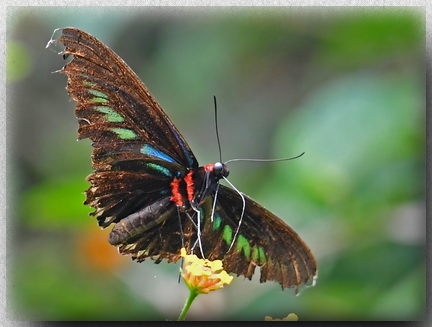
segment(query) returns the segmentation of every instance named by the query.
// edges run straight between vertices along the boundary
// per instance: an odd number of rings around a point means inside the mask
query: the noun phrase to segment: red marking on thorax
[[[194,182],[192,175],[194,174],[192,170],[182,179],[174,178],[172,182],[170,183],[171,187],[172,195],[170,199],[172,201],[178,206],[182,207],[186,205],[185,202],[186,201],[185,197],[187,194],[187,199],[190,203],[193,200],[195,191]],[[184,180],[186,186],[186,190],[184,190],[184,183],[182,188],[180,183]],[[183,193],[186,191],[186,194]]]
[[[204,167],[203,167],[205,171],[213,172],[214,168],[214,164],[206,164],[208,165],[204,165]]]
[[[183,198],[180,192],[180,185],[181,179],[173,178],[175,179],[171,182],[172,194],[173,194],[171,198],[169,199],[172,201],[177,205],[179,206],[183,206],[184,205],[183,200]]]
[[[194,194],[194,184],[193,177],[192,178],[193,171],[192,170],[185,176],[184,180],[186,183],[186,190],[188,197],[189,202],[191,202],[193,200]]]

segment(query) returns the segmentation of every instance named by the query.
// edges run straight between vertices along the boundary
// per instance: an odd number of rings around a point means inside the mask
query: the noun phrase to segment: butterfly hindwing
[[[212,222],[210,218],[211,212],[206,206],[206,220],[202,235],[204,251],[208,251],[208,259],[222,258],[226,270],[251,279],[256,267],[261,267],[261,276],[260,281],[273,280],[280,283],[283,288],[292,287],[306,283],[314,278],[317,270],[315,261],[309,249],[292,228],[279,218],[250,198],[243,194],[246,202],[244,215],[237,236],[236,232],[243,207],[242,199],[237,192],[220,184],[215,213]],[[228,251],[233,240],[233,247]]]
[[[105,228],[112,223],[116,223],[125,217],[158,200],[166,196],[175,172],[185,170],[177,164],[167,162],[160,160],[147,158],[146,160],[139,159],[131,160],[125,160],[117,163],[113,166],[113,170],[103,171],[98,171],[88,176],[87,179],[92,185],[86,192],[86,199],[85,204],[92,206],[96,209],[91,215],[96,216],[100,225]]]

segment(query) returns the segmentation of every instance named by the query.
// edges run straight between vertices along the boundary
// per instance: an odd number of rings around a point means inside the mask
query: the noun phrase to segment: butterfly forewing
[[[198,167],[197,161],[186,142],[145,86],[132,70],[125,64],[123,60],[105,45],[92,36],[80,30],[71,28],[61,29],[61,35],[56,41],[65,45],[64,56],[73,55],[73,59],[61,70],[68,76],[68,84],[67,89],[73,99],[77,101],[76,114],[79,121],[79,138],[90,138],[93,142],[94,149],[93,162],[95,169],[109,169],[112,162],[129,158],[136,158],[150,153],[162,156],[170,161],[174,161],[185,167]]]

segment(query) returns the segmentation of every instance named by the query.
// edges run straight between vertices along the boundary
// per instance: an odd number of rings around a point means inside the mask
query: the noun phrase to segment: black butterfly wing
[[[74,28],[61,29],[61,36],[52,42],[60,42],[65,46],[64,57],[73,55],[73,59],[60,71],[68,76],[68,92],[77,103],[76,114],[79,121],[79,139],[90,138],[93,142],[92,162],[95,173],[87,177],[92,185],[86,192],[87,198],[85,203],[95,208],[94,214],[103,228],[116,222],[109,241],[118,246],[121,253],[130,255],[140,261],[151,258],[158,262],[165,258],[169,261],[178,261],[182,245],[190,252],[196,243],[196,228],[193,222],[198,216],[179,211],[170,198],[170,184],[175,177],[184,175],[189,168],[197,168],[198,164],[192,152],[184,139],[135,73],[111,50],[91,35]],[[242,224],[232,249],[228,248],[235,235],[242,209],[242,201],[239,195],[230,189],[220,185],[215,218],[211,222],[212,198],[208,198],[201,207],[201,216],[203,220],[202,241],[207,259],[223,259],[226,270],[251,278],[257,266],[261,267],[261,281],[275,280],[285,288],[305,283],[316,275],[316,263],[310,251],[296,233],[281,220],[246,196],[246,208]]]
[[[90,138],[93,142],[93,167],[97,170],[111,170],[111,164],[120,160],[141,158],[145,155],[155,155],[161,159],[177,163],[184,167],[197,168],[198,164],[189,146],[168,117],[143,83],[121,58],[96,38],[80,30],[73,28],[63,28],[61,32],[61,36],[53,42],[60,42],[65,46],[64,57],[73,55],[73,59],[60,71],[68,76],[68,84],[67,89],[71,97],[77,102],[76,115],[79,121],[79,139]]]
[[[202,236],[204,250],[210,260],[222,258],[225,270],[251,279],[256,267],[261,267],[261,282],[272,280],[280,283],[283,288],[292,287],[312,281],[318,272],[315,260],[310,250],[294,230],[279,218],[250,198],[244,195],[246,203],[243,219],[239,230],[232,248],[228,251],[236,232],[243,207],[242,199],[237,192],[220,184],[214,219],[210,221],[211,209],[211,201],[203,208],[206,213],[206,220]]]
[[[182,174],[189,168],[197,168],[198,164],[191,150],[171,121],[138,77],[124,62],[121,58],[96,38],[80,30],[72,28],[60,29],[61,36],[49,43],[62,43],[65,47],[63,54],[65,59],[72,54],[72,60],[60,71],[66,74],[68,78],[67,90],[72,98],[77,102],[75,111],[79,124],[78,139],[90,138],[93,142],[92,164],[96,172],[87,178],[93,184],[86,192],[87,198],[85,203],[97,209],[91,214],[97,217],[100,225],[105,227],[164,197],[175,174]]]

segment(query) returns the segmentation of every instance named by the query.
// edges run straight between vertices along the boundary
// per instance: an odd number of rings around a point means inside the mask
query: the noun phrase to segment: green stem
[[[188,298],[178,319],[178,321],[183,321],[191,305],[194,300],[199,294],[194,290],[190,289],[190,293]]]

